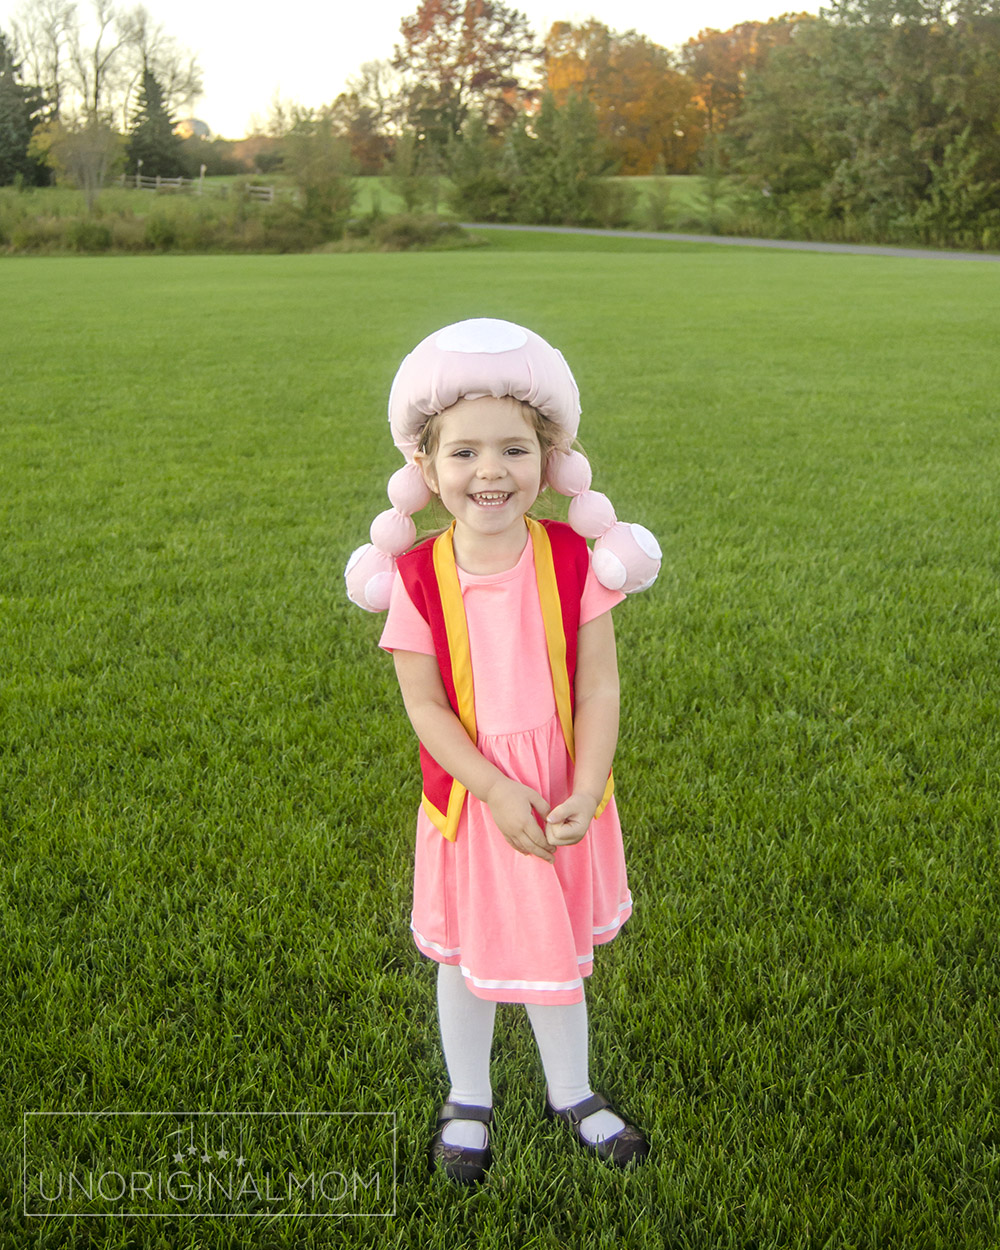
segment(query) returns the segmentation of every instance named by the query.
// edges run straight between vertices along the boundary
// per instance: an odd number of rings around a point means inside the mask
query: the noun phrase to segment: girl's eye
[[[470,458],[473,454],[472,449],[457,449],[452,455],[457,458]]]
[[[509,455],[518,456],[528,454],[527,449],[518,447],[507,448]]]

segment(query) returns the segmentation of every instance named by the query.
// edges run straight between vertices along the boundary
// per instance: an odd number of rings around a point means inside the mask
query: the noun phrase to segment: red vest
[[[586,541],[564,523],[526,518],[533,548],[536,575],[557,710],[570,757],[574,754],[573,728],[574,692],[581,599],[590,562]],[[411,600],[429,626],[448,701],[472,740],[477,741],[472,671],[467,624],[453,548],[453,526],[435,539],[430,539],[398,559],[397,566]],[[421,743],[420,754],[423,779],[423,810],[449,841],[456,837],[466,793],[466,788],[443,769]],[[614,787],[611,777],[597,813],[605,808]]]

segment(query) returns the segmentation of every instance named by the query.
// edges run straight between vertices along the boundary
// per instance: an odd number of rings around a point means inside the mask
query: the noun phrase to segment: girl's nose
[[[481,457],[477,470],[477,473],[480,478],[491,479],[499,477],[503,475],[504,469],[501,461],[496,457],[485,455]]]

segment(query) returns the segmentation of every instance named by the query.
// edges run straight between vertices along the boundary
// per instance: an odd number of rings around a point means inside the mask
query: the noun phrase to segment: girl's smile
[[[472,495],[473,500],[481,506],[489,508],[500,506],[504,503],[511,497],[509,493],[480,493]]]
[[[538,437],[518,401],[511,398],[462,399],[439,416],[437,447],[433,455],[418,453],[417,459],[426,481],[455,519],[455,551],[468,571],[495,571],[515,564],[528,536],[522,519],[539,494],[542,477],[542,455]]]

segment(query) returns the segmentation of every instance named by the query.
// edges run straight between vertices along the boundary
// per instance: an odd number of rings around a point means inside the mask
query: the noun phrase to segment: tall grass
[[[995,1073],[997,962],[997,404],[993,363],[998,276],[992,266],[564,239],[457,255],[10,260],[4,267],[6,374],[0,398],[2,721],[0,764],[4,961],[4,1246],[517,1246],[994,1248],[999,1242]],[[625,712],[616,771],[636,912],[588,982],[594,1081],[651,1133],[653,1159],[625,1178],[574,1152],[562,1126],[541,1121],[542,1077],[522,1011],[501,1007],[495,1049],[496,1165],[480,1193],[458,1192],[425,1174],[425,1148],[447,1083],[436,1043],[433,969],[418,958],[406,930],[417,759],[375,620],[345,603],[340,570],[376,512],[397,459],[383,416],[396,363],[423,334],[448,320],[487,313],[527,322],[562,347],[582,386],[584,438],[602,491],[659,535],[666,555],[658,586],[616,610]],[[26,1111],[393,1111],[399,1159],[395,1214],[373,1219],[185,1219],[169,1204],[166,1219],[25,1218],[18,1189]]]

